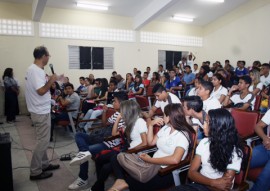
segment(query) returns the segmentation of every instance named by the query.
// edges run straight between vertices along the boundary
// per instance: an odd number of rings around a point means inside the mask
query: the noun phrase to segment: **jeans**
[[[76,132],[75,139],[76,143],[79,149],[79,151],[90,151],[90,152],[93,156],[97,154],[103,150],[108,149],[108,147],[103,143],[98,143],[96,144],[92,142],[89,135],[84,133],[79,133],[81,132],[77,133]],[[84,180],[87,180],[88,178],[88,162],[86,162],[82,164],[81,163],[80,168],[79,177]]]
[[[85,115],[83,119],[84,120],[92,119],[96,119],[98,116],[102,115],[103,111],[104,110],[97,110],[89,109]],[[91,128],[91,127],[93,123],[93,121],[89,121],[91,122],[83,122],[79,124],[80,129],[81,128],[84,128],[85,131],[88,132],[88,129]]]
[[[250,165],[250,168],[264,167],[250,191],[268,191],[270,188],[270,150],[268,150],[261,144],[262,145],[255,146],[253,149],[252,153],[252,157]]]

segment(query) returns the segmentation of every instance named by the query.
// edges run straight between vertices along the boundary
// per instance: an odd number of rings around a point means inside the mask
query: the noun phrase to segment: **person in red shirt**
[[[142,83],[143,83],[145,88],[147,88],[150,84],[150,80],[148,78],[148,72],[144,72],[143,77]]]

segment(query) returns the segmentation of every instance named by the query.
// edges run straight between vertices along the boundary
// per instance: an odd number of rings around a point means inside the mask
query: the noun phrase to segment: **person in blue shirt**
[[[181,83],[185,84],[185,91],[187,91],[194,86],[195,77],[196,77],[194,73],[193,74],[191,68],[188,64],[186,67],[185,65],[185,72],[182,80],[184,81]]]
[[[247,68],[245,68],[245,61],[238,61],[237,64],[238,67],[236,68],[235,73],[237,77],[241,77],[249,74],[249,72]]]
[[[182,90],[182,86],[180,78],[177,75],[176,77],[176,73],[175,70],[171,69],[169,72],[170,79],[167,81],[165,86],[167,91],[173,93],[177,95],[177,92],[181,90]]]

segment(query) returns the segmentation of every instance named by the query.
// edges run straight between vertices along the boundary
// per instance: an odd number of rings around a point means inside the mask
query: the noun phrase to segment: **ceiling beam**
[[[32,4],[32,20],[38,22],[40,21],[46,5],[47,1],[48,0],[34,0]]]
[[[177,2],[179,2],[179,0],[153,0],[140,12],[134,17],[133,24],[133,28],[134,30],[138,30],[153,20],[161,14],[170,7]]]

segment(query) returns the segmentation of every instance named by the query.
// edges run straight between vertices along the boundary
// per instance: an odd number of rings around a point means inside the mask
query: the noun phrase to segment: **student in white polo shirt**
[[[196,154],[193,160],[189,169],[188,176],[193,182],[192,184],[184,185],[173,188],[171,191],[184,191],[188,190],[197,191],[222,190],[230,190],[233,186],[234,182],[235,174],[240,171],[243,155],[243,147],[236,128],[235,127],[234,119],[231,115],[228,110],[224,109],[217,109],[213,110],[210,110],[206,119],[206,122],[204,126],[204,132],[207,137],[201,140],[199,144],[196,149]]]
[[[156,99],[155,105],[153,106],[152,107],[148,114],[144,112],[143,114],[145,118],[152,118],[152,117],[155,113],[158,108],[161,108],[162,112],[164,112],[164,107],[170,103],[181,103],[179,99],[175,94],[168,92],[166,92],[166,90],[164,86],[161,85],[163,84],[156,84],[153,88],[152,93],[155,95]]]
[[[262,63],[261,72],[260,70],[261,75],[260,80],[263,84],[264,86],[268,86],[270,83],[270,64],[266,63],[264,63],[263,65]]]
[[[239,82],[238,85],[236,85],[232,86],[228,93],[228,94],[225,99],[223,105],[226,106],[227,106],[233,103],[235,105],[232,107],[235,107],[242,110],[253,110],[254,108],[254,101],[255,103],[254,95],[250,92],[248,90],[252,80],[251,79],[249,76],[243,76],[239,78]],[[237,92],[233,94],[234,91],[239,91]]]
[[[214,109],[221,108],[221,105],[217,98],[213,96],[210,96],[214,88],[212,83],[207,81],[202,81],[199,87],[197,92],[198,96],[200,96],[203,101],[203,109],[207,114],[209,110]]]

